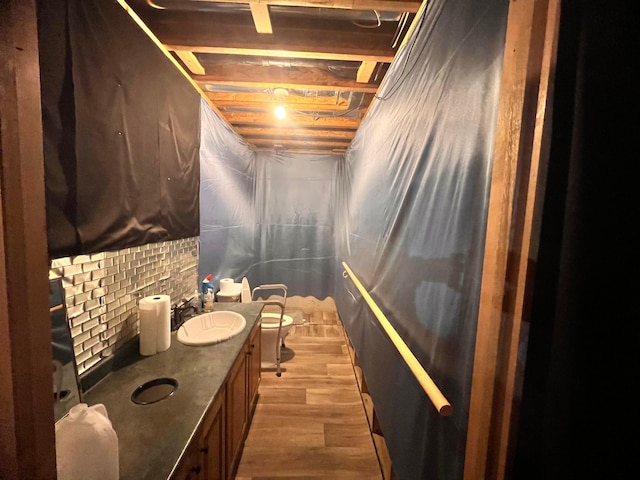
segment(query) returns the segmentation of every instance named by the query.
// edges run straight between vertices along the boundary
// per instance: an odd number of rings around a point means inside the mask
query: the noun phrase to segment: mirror
[[[61,279],[50,280],[49,297],[52,337],[53,363],[53,385],[54,413],[56,422],[66,415],[72,406],[82,402],[81,391],[79,384],[72,339],[69,325],[67,319],[64,290]]]

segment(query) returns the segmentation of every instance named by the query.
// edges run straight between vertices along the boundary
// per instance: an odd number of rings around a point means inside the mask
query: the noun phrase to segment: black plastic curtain
[[[56,0],[38,2],[38,18],[42,92],[49,256],[54,257],[116,249],[153,242],[197,236],[199,232],[199,94],[116,2],[95,0]]]

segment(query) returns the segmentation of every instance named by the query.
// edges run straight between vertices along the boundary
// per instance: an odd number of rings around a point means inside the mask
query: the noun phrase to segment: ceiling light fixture
[[[286,116],[286,111],[283,105],[277,105],[274,110],[274,115],[279,119],[284,119]]]
[[[273,92],[274,96],[278,99],[278,104],[274,110],[274,114],[277,118],[283,120],[286,116],[285,99],[289,94],[288,90],[283,88],[276,88]]]

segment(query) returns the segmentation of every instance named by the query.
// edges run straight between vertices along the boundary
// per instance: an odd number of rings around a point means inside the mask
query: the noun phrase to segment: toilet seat
[[[252,302],[251,293],[247,277],[243,277],[241,284],[242,288],[241,293],[241,303],[250,303]]]
[[[261,316],[262,321],[261,326],[262,329],[278,329],[279,326],[280,314],[276,313],[262,313]],[[283,315],[282,320],[282,328],[292,325],[293,321],[292,317],[287,315]]]

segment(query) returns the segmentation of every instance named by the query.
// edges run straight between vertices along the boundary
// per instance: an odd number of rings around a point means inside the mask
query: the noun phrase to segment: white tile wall
[[[67,312],[79,375],[111,355],[139,333],[137,300],[149,295],[168,294],[174,303],[185,297],[190,297],[198,288],[198,236],[174,241],[154,243],[122,250],[54,259],[49,272],[50,279],[61,278],[65,291]]]

